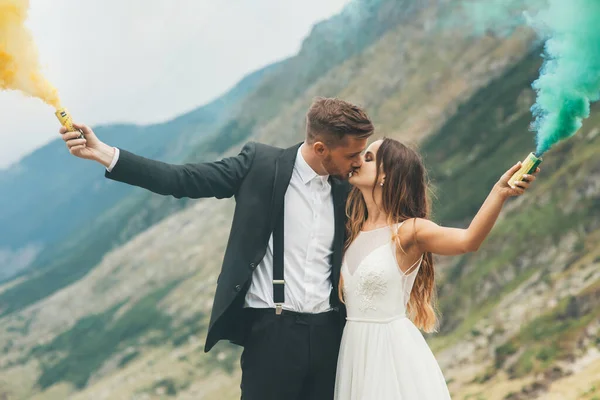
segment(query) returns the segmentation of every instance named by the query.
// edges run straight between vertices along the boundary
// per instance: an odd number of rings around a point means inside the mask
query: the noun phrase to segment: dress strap
[[[395,224],[394,225],[396,232],[397,234],[398,229],[407,221],[403,221]]]
[[[418,259],[404,272],[402,273],[406,276],[411,274],[419,268],[424,258],[424,254],[422,254],[422,256]]]

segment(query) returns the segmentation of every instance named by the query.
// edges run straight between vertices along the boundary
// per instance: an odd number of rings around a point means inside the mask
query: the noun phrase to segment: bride
[[[386,139],[373,142],[367,150],[361,168],[351,175],[350,182],[354,187],[348,199],[347,208],[349,219],[347,227],[348,237],[340,281],[340,296],[347,306],[347,323],[344,330],[339,356],[335,389],[335,400],[436,400],[449,399],[450,395],[442,371],[419,329],[428,332],[433,331],[436,323],[434,308],[434,272],[432,254],[453,255],[476,251],[492,229],[504,203],[509,197],[521,195],[536,178],[526,174],[513,190],[508,184],[508,180],[521,166],[517,163],[500,178],[467,229],[459,229],[442,227],[427,219],[429,214],[426,192],[427,188],[424,165],[417,153],[395,140]]]

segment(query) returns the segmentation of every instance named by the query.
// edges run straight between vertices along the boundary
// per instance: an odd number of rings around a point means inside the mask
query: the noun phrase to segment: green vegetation
[[[437,134],[430,137],[420,146],[432,180],[436,187],[437,199],[434,204],[435,218],[444,223],[463,222],[472,218],[500,175],[517,161],[525,157],[534,146],[534,135],[527,131],[531,116],[528,110],[529,105],[520,100],[525,94],[532,93],[529,85],[534,80],[540,65],[540,61],[537,52],[532,52],[529,57],[489,85],[459,107],[456,113]]]
[[[138,301],[115,320],[115,314],[124,304],[119,305],[103,313],[89,316],[82,318],[69,330],[57,336],[49,343],[34,348],[31,355],[39,359],[42,367],[42,373],[37,382],[41,388],[46,388],[60,381],[72,382],[78,388],[84,387],[90,376],[109,358],[116,352],[136,343],[138,339],[152,330],[158,331],[161,340],[166,341],[171,333],[171,317],[165,314],[157,307],[159,302],[178,284],[174,282],[149,294]],[[120,362],[123,364],[131,360],[131,354],[127,354],[129,360]]]
[[[507,358],[522,349],[522,353],[518,357],[515,363],[508,368],[509,375],[514,378],[522,377],[530,373],[546,371],[557,360],[571,357],[584,328],[592,321],[600,316],[600,282],[597,282],[581,294],[563,299],[555,308],[525,325],[515,337],[495,350],[495,365],[497,369],[503,367]]]
[[[530,150],[533,135],[526,131],[531,116],[519,101],[539,67],[539,60],[532,55],[459,108],[456,115],[440,131],[425,142],[421,147],[438,195],[434,205],[435,220],[447,225],[462,225],[470,220],[499,176],[517,159],[521,159]],[[440,290],[440,304],[443,317],[442,334],[431,341],[434,351],[448,346],[469,332],[475,336],[482,334],[474,328],[475,323],[488,314],[504,296],[544,267],[518,264],[519,256],[532,256],[531,243],[557,244],[565,233],[585,227],[591,210],[600,210],[598,203],[586,200],[566,212],[563,205],[567,191],[552,191],[551,197],[535,206],[528,206],[527,211],[507,215],[498,223],[488,241],[490,250],[484,257],[474,253],[457,258]],[[110,357],[123,353],[117,365],[124,367],[143,353],[142,346],[185,345],[190,337],[206,330],[206,315],[199,313],[179,324],[159,309],[158,303],[174,286],[170,285],[141,299],[120,317],[114,317],[122,305],[100,314],[86,317],[49,343],[35,348],[31,355],[40,360],[43,371],[37,382],[42,389],[66,380],[81,388]],[[132,220],[131,210],[142,210],[152,195],[144,194],[129,199],[114,208],[86,234],[62,245],[59,257],[48,258],[49,266],[43,274],[1,294],[5,314],[18,310],[79,279],[98,263],[105,252],[186,205],[186,201],[162,199]],[[557,360],[570,355],[573,336],[590,321],[592,313],[573,319],[568,312],[568,303],[563,302],[556,310],[524,327],[520,334],[496,349],[494,365],[478,378],[479,383],[487,381],[501,368],[508,368],[510,375],[516,377],[547,369]],[[549,154],[543,166],[546,181],[539,179],[534,193],[541,195],[586,163],[593,166],[592,158],[600,149],[600,140],[587,141],[575,137]],[[221,344],[201,360],[205,373],[216,367],[232,374],[238,366],[239,347]],[[250,133],[251,127],[230,121],[230,137],[213,140],[214,151],[223,151],[229,141],[241,140]],[[178,386],[174,380],[164,379],[151,389],[161,389],[167,395],[177,395]],[[583,238],[573,249],[574,258],[587,251]],[[480,285],[488,280],[495,284],[481,299]],[[506,282],[498,278],[505,268],[517,268]],[[585,132],[600,122],[600,118],[590,118]],[[137,221],[124,227],[116,222],[120,220]],[[491,125],[489,115],[499,116]],[[507,367],[506,359],[518,357]],[[567,185],[575,185],[576,181],[568,180]],[[28,330],[26,321],[21,329]]]
[[[160,388],[163,389],[165,394],[169,396],[175,396],[177,393],[177,386],[174,380],[169,378],[165,379],[163,379],[155,383],[152,388],[153,392]]]
[[[361,42],[354,42],[334,33],[328,23],[317,26],[314,31],[332,40],[325,45],[330,57],[314,57],[323,53],[318,38],[306,41],[299,56],[274,65],[228,101],[221,100],[174,121],[145,129],[118,126],[106,133],[109,142],[122,136],[124,149],[170,162],[195,162],[213,160],[251,138],[279,144],[300,136],[300,107],[314,94],[361,100],[382,131],[407,133],[414,125],[405,122],[413,111],[421,110],[443,85],[470,85],[462,81],[474,68],[491,67],[490,54],[502,50],[503,43],[487,37],[483,45],[475,39],[457,40],[454,49],[441,49],[442,37],[426,34],[415,40],[405,40],[404,29],[385,33],[405,15],[405,6],[421,7],[421,3],[378,0],[369,3],[373,8],[368,20],[360,21]],[[577,237],[563,268],[565,276],[580,259],[600,261],[600,256],[587,233],[598,234],[599,200],[585,195],[599,172],[600,134],[593,138],[589,132],[600,126],[600,111],[597,106],[579,134],[547,153],[539,180],[517,208],[502,217],[479,253],[456,257],[438,287],[442,315],[441,333],[433,336],[429,342],[436,352],[470,335],[482,341],[488,330],[475,327],[510,293],[534,276],[551,288],[560,277],[536,259],[540,252],[555,249],[567,235]],[[541,62],[539,47],[458,107],[446,124],[419,145],[437,193],[433,203],[434,220],[446,226],[467,226],[500,175],[534,148],[534,134],[527,129],[532,118],[529,109],[535,97],[530,85],[537,76]],[[58,157],[55,164],[38,155],[39,167],[50,164],[61,167],[48,177],[60,176],[58,189],[67,187],[73,190],[53,197],[62,212],[75,213],[74,219],[92,215],[77,229],[69,225],[53,231],[63,218],[43,219],[44,214],[26,214],[29,219],[46,227],[41,238],[57,237],[56,242],[44,249],[34,266],[35,274],[0,293],[0,317],[16,317],[8,332],[11,338],[0,349],[15,352],[21,336],[29,335],[32,318],[21,316],[20,311],[86,276],[107,253],[172,214],[190,205],[190,201],[155,195],[140,190],[93,192],[92,187],[108,184],[95,169],[64,168]],[[202,341],[206,333],[209,315],[200,311],[185,320],[164,312],[159,304],[178,283],[174,282],[137,300],[130,300],[101,313],[82,318],[69,329],[29,353],[40,362],[39,388],[44,389],[63,381],[81,389],[104,366],[125,367],[142,358],[150,347],[185,347],[193,336]],[[600,315],[596,294],[600,285],[588,273],[589,288],[523,326],[519,333],[495,349],[494,360],[475,382],[488,382],[503,368],[514,378],[551,369],[557,361],[571,356],[584,327]],[[195,359],[183,349],[179,361],[194,363],[193,377],[168,376],[144,387],[143,392],[176,397],[192,379],[207,377],[217,368],[232,375],[239,367],[240,347],[220,342],[214,350]],[[92,191],[99,205],[95,212],[63,207],[65,203],[82,205]],[[28,221],[14,238],[16,243],[35,229]],[[106,278],[96,290],[111,293],[111,280]],[[10,365],[24,364],[27,354],[16,354]],[[206,256],[210,266],[197,267],[210,269],[216,258],[214,251]],[[483,392],[464,397],[472,400],[485,398]],[[72,169],[78,176],[60,174],[62,169]],[[383,34],[383,41],[360,54]],[[101,179],[85,181],[85,172]],[[520,55],[506,52],[500,55],[509,59]],[[29,202],[17,209],[29,212]],[[443,96],[460,95],[462,88]],[[8,212],[1,221],[13,221]],[[74,179],[87,184],[72,186]],[[78,233],[68,236],[67,228]],[[18,179],[19,187],[29,187]],[[382,4],[386,12],[377,12]]]
[[[442,318],[441,335],[434,336],[430,342],[436,352],[450,345],[473,330],[474,324],[489,313],[503,297],[537,272],[542,271],[542,279],[549,279],[542,265],[523,264],[523,258],[533,259],[540,248],[557,245],[567,232],[589,231],[594,221],[588,217],[600,209],[600,202],[592,198],[578,202],[568,211],[564,205],[570,195],[577,192],[583,176],[573,179],[577,171],[598,168],[598,161],[594,155],[600,153],[600,137],[589,140],[585,137],[596,126],[600,126],[600,114],[594,113],[579,135],[560,145],[547,154],[539,179],[528,195],[542,200],[538,201],[526,199],[526,205],[511,214],[504,214],[482,247],[486,254],[470,254],[458,257],[439,287],[439,301]],[[533,133],[527,131],[531,116],[525,98],[533,99],[529,84],[535,79],[540,62],[537,50],[503,76],[491,83],[459,108],[456,114],[438,133],[427,140],[421,148],[435,188],[434,219],[444,225],[457,226],[467,225],[478,210],[493,185],[504,171],[534,148]],[[573,261],[584,254],[586,249],[583,240],[572,249]],[[480,290],[484,282],[492,284],[485,293]],[[507,268],[511,269],[508,278],[503,278]]]
[[[147,193],[138,193],[138,196],[132,196],[124,201],[115,205],[112,209],[90,223],[78,236],[64,240],[54,248],[40,255],[40,259],[35,262],[40,265],[41,271],[23,282],[0,293],[0,316],[10,314],[49,296],[59,290],[77,281],[82,278],[99,263],[107,252],[120,245],[172,213],[185,207],[189,200],[176,201],[172,198],[163,198],[158,202],[153,204],[150,200],[157,195]],[[126,225],[121,221],[129,221]]]

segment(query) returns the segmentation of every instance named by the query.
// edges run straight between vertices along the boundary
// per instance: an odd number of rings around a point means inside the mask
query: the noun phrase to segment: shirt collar
[[[296,170],[297,169],[304,184],[308,183],[315,178],[322,181],[324,183],[328,183],[329,175],[318,175],[306,161],[303,156],[301,151],[302,147],[301,145],[298,149],[295,165]]]

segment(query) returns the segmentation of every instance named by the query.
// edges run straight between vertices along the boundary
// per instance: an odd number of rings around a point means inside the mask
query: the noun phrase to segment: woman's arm
[[[514,189],[508,185],[508,180],[521,166],[520,161],[506,172],[494,186],[480,209],[467,229],[450,228],[442,227],[431,221],[424,219],[416,219],[414,226],[415,230],[414,237],[417,245],[421,252],[429,252],[442,255],[454,255],[477,251],[488,235],[493,227],[505,202],[509,197],[522,195],[525,191],[536,178],[535,175],[540,171],[539,167],[532,175],[525,175],[522,181],[515,183],[518,187]]]

